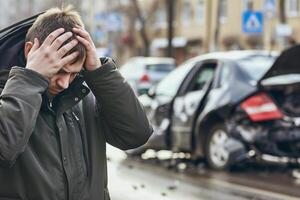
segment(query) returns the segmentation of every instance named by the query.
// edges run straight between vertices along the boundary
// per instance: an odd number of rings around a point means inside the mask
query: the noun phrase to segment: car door
[[[187,62],[178,67],[170,73],[160,82],[158,84],[155,88],[150,89],[151,92],[154,91],[153,95],[147,96],[148,95],[140,96],[139,98],[141,102],[144,106],[146,111],[147,111],[147,115],[154,129],[153,137],[158,138],[152,144],[150,140],[147,145],[156,149],[168,149],[170,144],[170,139],[168,131],[170,126],[170,115],[173,101],[186,77],[194,66],[194,63],[190,62]]]
[[[192,146],[191,140],[192,136],[193,126],[195,118],[198,112],[199,107],[207,92],[210,84],[215,72],[218,62],[215,60],[209,60],[198,64],[194,73],[190,74],[191,77],[187,78],[186,81],[181,89],[180,94],[174,99],[173,108],[173,113],[171,119],[172,123],[171,124],[172,150],[177,151],[190,151]]]

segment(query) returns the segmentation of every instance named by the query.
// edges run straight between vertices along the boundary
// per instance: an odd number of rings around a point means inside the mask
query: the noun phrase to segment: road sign
[[[276,1],[274,0],[265,0],[264,4],[263,5],[263,11],[265,12],[266,16],[270,18],[275,16],[276,10]]]
[[[262,33],[263,29],[263,16],[262,12],[246,11],[243,14],[242,25],[242,29],[244,33],[253,34],[258,33]]]
[[[264,4],[263,5],[264,10],[267,11],[275,11],[276,9],[276,4],[275,0],[265,0]]]
[[[290,25],[286,24],[279,24],[277,25],[276,26],[276,35],[279,37],[287,37],[292,35],[292,27]]]

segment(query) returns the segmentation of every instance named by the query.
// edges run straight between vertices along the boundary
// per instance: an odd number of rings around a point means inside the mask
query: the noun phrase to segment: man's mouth
[[[56,89],[51,89],[50,88],[49,93],[57,95],[55,94],[57,94],[61,92],[62,92],[62,90]]]

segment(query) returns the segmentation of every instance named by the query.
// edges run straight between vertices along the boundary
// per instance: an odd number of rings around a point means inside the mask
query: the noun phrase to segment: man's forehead
[[[80,72],[82,69],[83,68],[84,60],[79,60],[81,61],[73,62],[75,63],[65,65],[62,69],[64,71],[69,73],[69,72],[71,73],[76,72]]]

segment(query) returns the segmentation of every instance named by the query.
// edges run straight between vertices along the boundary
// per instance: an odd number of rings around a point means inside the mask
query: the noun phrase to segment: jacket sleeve
[[[129,85],[121,75],[112,59],[104,60],[102,58],[101,62],[104,63],[101,67],[93,71],[85,72],[85,76],[86,82],[95,96],[99,106],[99,111],[100,119],[102,118],[104,122],[104,126],[109,130],[104,132],[107,142],[112,145],[123,150],[135,148],[144,144],[149,138],[153,131],[152,127],[150,125],[143,108]]]
[[[3,89],[0,89],[1,94],[0,97],[0,165],[9,167],[13,165],[16,159],[24,150],[31,134],[33,131],[40,108],[42,100],[42,94],[48,86],[48,80],[47,80],[36,72],[28,69],[17,67],[13,67],[10,72],[9,77]]]

